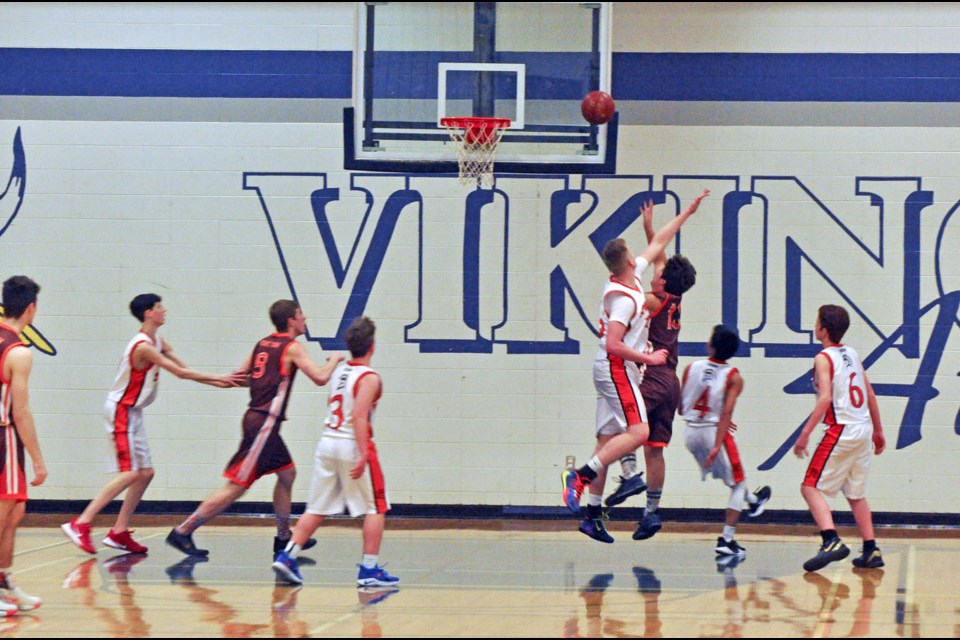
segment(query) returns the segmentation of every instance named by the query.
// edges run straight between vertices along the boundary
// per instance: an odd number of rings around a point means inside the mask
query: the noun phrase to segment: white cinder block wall
[[[432,177],[359,176],[343,171],[340,109],[348,104],[355,15],[353,3],[197,4],[6,3],[0,10],[0,178],[14,170],[14,138],[21,133],[27,184],[16,217],[0,236],[0,274],[29,274],[43,286],[36,326],[57,354],[36,353],[31,399],[50,472],[49,481],[30,495],[40,499],[88,500],[106,479],[102,404],[124,345],[138,328],[126,305],[137,292],[159,292],[170,311],[162,333],[189,365],[226,372],[240,363],[269,326],[266,308],[295,289],[315,337],[335,336],[363,261],[371,251],[384,258],[364,311],[378,322],[377,365],[386,385],[374,428],[394,504],[558,506],[558,473],[568,453],[584,461],[592,449],[594,398],[590,374],[596,339],[573,303],[574,296],[592,323],[605,272],[586,235],[635,193],[660,189],[674,194],[658,211],[658,225],[706,186],[714,193],[682,235],[682,249],[698,267],[700,280],[684,301],[683,341],[701,344],[727,312],[754,347],[736,362],[747,384],[735,416],[750,483],[773,485],[776,508],[803,509],[798,488],[805,465],[788,454],[766,471],[759,470],[804,419],[814,399],[783,390],[810,370],[809,335],[818,305],[836,301],[858,309],[846,341],[870,359],[890,449],[873,466],[870,495],[874,510],[935,513],[960,511],[956,461],[960,448],[960,319],[947,313],[960,294],[960,155],[955,105],[940,99],[960,78],[945,72],[933,89],[926,66],[894,72],[863,62],[863,100],[830,97],[835,78],[826,73],[823,92],[789,100],[790,81],[771,99],[750,92],[770,80],[705,74],[662,79],[695,90],[741,83],[744,91],[685,99],[629,87],[617,99],[622,119],[617,177],[502,178],[482,226],[479,325],[470,328],[463,319],[464,190],[455,180]],[[824,54],[828,63],[845,54],[960,54],[960,9],[948,4],[613,3],[614,85],[648,54]],[[237,444],[247,394],[182,382],[164,373],[158,401],[145,412],[157,473],[147,500],[198,501],[222,483],[221,470]],[[255,96],[241,88],[225,97],[203,95],[207,81],[228,88],[229,62],[210,70],[203,52],[232,52],[249,61],[258,53],[320,52],[339,87],[310,97],[280,88]],[[283,431],[301,471],[294,499],[304,501],[327,396],[300,376]],[[663,505],[676,508],[721,508],[726,490],[704,482],[684,448],[678,419]],[[550,194],[564,188],[588,192],[579,215],[597,198],[590,220],[555,248],[549,243]],[[162,97],[131,90],[147,73],[129,60],[158,51],[185,51],[183,64]],[[339,199],[326,207],[346,277],[338,284],[310,208],[312,192],[339,188]],[[388,197],[406,188],[421,198],[406,206],[387,245],[371,239]],[[559,264],[570,282],[564,331],[551,324],[549,273]],[[558,341],[576,341],[575,354],[509,354],[503,340]],[[427,341],[468,341],[498,339],[489,353],[430,353]],[[903,420],[922,409],[921,439],[897,450]],[[18,205],[17,189],[11,187],[0,202],[4,225]],[[247,500],[269,501],[273,482],[256,484]],[[731,228],[739,230],[738,245],[720,242]],[[733,206],[734,192],[751,194],[741,209]],[[319,361],[323,350],[313,341],[308,348]]]

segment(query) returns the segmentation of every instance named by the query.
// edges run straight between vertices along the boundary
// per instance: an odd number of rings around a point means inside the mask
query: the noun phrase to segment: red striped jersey
[[[616,321],[627,327],[622,340],[625,346],[643,352],[647,352],[647,341],[649,322],[649,315],[645,307],[645,297],[639,275],[647,268],[648,263],[639,257],[633,283],[624,284],[611,277],[605,285],[600,310],[599,334],[600,338],[596,361],[605,361],[609,359],[606,346],[606,336],[610,323]],[[615,301],[619,305],[622,301],[615,298],[625,298],[631,301],[626,314],[618,314],[612,306]],[[636,363],[631,362],[627,364],[638,367]]]
[[[858,424],[870,420],[869,409],[867,402],[864,370],[857,352],[849,346],[835,345],[821,351],[829,360],[831,368],[832,403],[824,418],[824,423],[829,425],[840,424]]]
[[[326,428],[324,436],[347,438],[355,438],[353,414],[359,381],[367,376],[373,376],[379,380],[379,374],[370,367],[352,362],[342,362],[337,367],[331,380],[328,403],[328,416],[325,421]],[[370,432],[370,438],[373,438],[373,418],[377,403],[382,393],[382,383],[369,414]]]
[[[6,324],[0,323],[0,426],[14,426],[13,415],[12,399],[10,395],[10,380],[6,380],[2,375],[3,367],[7,354],[14,348],[25,345],[20,339],[19,334],[15,329]]]
[[[269,414],[275,417],[278,422],[285,420],[285,413],[297,368],[294,364],[284,365],[284,357],[288,349],[297,342],[287,334],[274,333],[258,341],[252,353],[250,363],[250,399],[248,410]]]
[[[155,399],[157,394],[160,370],[158,366],[152,364],[144,370],[136,370],[133,365],[133,352],[140,345],[145,343],[153,347],[159,352],[163,352],[163,340],[158,334],[155,339],[143,332],[139,332],[130,341],[124,351],[113,386],[108,395],[108,401],[120,405],[137,408],[142,408],[151,404]]]
[[[718,425],[724,406],[729,376],[738,369],[727,363],[709,358],[693,362],[685,372],[681,390],[680,413],[690,427],[705,427]]]

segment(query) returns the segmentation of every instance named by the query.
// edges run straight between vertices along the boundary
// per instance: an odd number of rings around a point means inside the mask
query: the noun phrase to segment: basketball
[[[615,111],[615,103],[613,99],[609,94],[602,91],[592,91],[586,95],[582,102],[581,108],[584,119],[595,125],[600,125],[609,122]]]

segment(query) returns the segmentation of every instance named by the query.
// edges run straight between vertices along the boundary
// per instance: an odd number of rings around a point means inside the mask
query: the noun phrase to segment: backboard
[[[586,122],[581,113],[581,99],[592,90],[610,91],[610,3],[516,2],[358,2],[358,29],[354,63],[354,102],[344,113],[345,170],[457,173],[456,151],[439,120],[452,116],[502,117],[512,120],[498,147],[495,169],[496,173],[615,173],[617,117],[600,127]]]

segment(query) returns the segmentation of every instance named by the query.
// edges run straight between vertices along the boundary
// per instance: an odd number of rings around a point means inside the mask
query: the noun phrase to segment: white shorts
[[[318,443],[310,490],[305,512],[316,515],[341,515],[346,509],[354,517],[370,514],[386,513],[389,509],[383,477],[374,443],[370,442],[367,466],[362,476],[356,480],[349,476],[358,458],[357,442],[353,439],[325,436]]]
[[[108,401],[105,405],[105,426],[110,435],[110,452],[107,464],[108,472],[112,473],[134,471],[142,469],[153,468],[153,464],[143,418],[142,409],[120,406]]]
[[[717,426],[699,427],[692,427],[688,426],[685,430],[685,445],[694,457],[701,473],[701,479],[705,480],[708,473],[728,486],[732,487],[745,480],[745,475],[739,452],[734,435],[728,431],[724,443],[711,468],[707,470],[703,465],[715,444],[717,430]]]
[[[873,427],[871,421],[857,424],[829,426],[812,456],[802,485],[816,488],[826,495],[834,496],[840,491],[849,499],[863,499],[866,494],[866,483],[874,447],[872,439]]]
[[[593,370],[593,381],[597,392],[596,415],[596,435],[614,435],[625,432],[628,425],[647,422],[645,405],[639,389],[639,375],[634,367],[609,360],[595,360]]]

